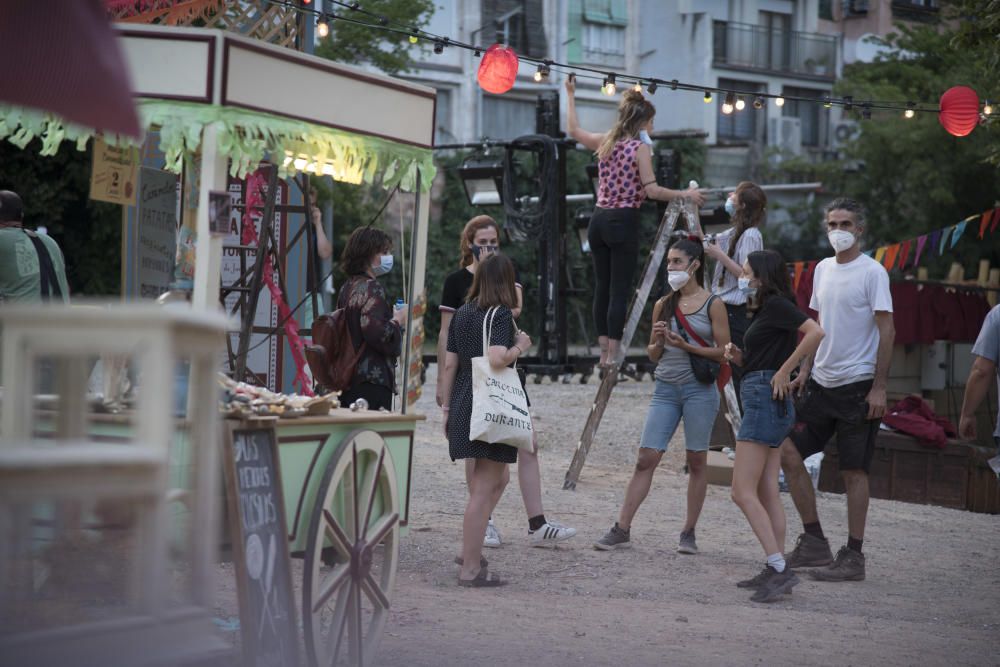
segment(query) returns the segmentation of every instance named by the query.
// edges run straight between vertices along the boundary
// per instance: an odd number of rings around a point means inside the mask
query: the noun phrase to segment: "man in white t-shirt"
[[[812,578],[827,581],[859,581],[865,579],[865,559],[862,548],[869,497],[868,475],[880,422],[886,410],[886,388],[894,338],[892,302],[886,268],[861,252],[859,240],[864,228],[864,209],[858,202],[841,197],[826,208],[826,228],[836,256],[822,260],[815,268],[810,307],[819,313],[819,321],[826,334],[812,361],[805,360],[795,384],[802,395],[796,409],[797,423],[782,445],[782,468],[804,529],[793,552],[786,558],[789,568],[826,566],[811,572]],[[836,435],[839,467],[846,488],[848,517],[848,541],[834,559],[817,514],[815,492],[802,459],[823,450],[829,440]]]

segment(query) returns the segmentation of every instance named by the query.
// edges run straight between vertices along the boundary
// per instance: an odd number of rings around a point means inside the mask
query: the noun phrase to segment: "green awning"
[[[204,126],[217,123],[220,152],[231,160],[230,173],[240,178],[254,170],[261,160],[270,159],[278,164],[282,176],[305,170],[321,173],[323,164],[340,174],[346,172],[366,183],[379,182],[386,190],[398,185],[402,191],[413,191],[416,187],[416,175],[420,173],[421,190],[428,191],[436,173],[432,150],[264,113],[221,106],[147,99],[140,99],[137,106],[144,128],[158,127],[160,134],[159,148],[166,155],[166,169],[179,174],[185,161],[193,158],[199,150]],[[5,139],[23,149],[36,136],[42,143],[41,155],[54,155],[63,141],[74,141],[78,150],[84,150],[89,139],[101,132],[68,123],[52,115],[21,108],[0,107],[0,140]],[[110,135],[103,138],[110,144],[136,144],[134,140]]]

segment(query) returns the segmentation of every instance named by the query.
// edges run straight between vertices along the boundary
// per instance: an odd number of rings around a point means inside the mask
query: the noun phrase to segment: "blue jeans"
[[[740,390],[742,398],[743,416],[737,440],[754,442],[774,448],[779,447],[795,424],[795,411],[790,394],[782,402],[772,399],[772,387],[770,382],[776,372],[768,370],[748,373],[743,377]]]
[[[684,384],[673,384],[657,380],[639,447],[655,449],[661,452],[665,451],[682,418],[684,422],[685,446],[688,451],[708,451],[709,441],[720,403],[719,391],[714,383],[704,384],[694,380]]]

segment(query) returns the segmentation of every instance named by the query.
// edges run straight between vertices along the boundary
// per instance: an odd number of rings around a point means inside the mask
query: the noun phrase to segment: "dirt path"
[[[698,530],[699,556],[681,556],[674,551],[685,508],[682,437],[676,436],[633,527],[634,549],[606,554],[590,547],[614,520],[631,468],[652,384],[629,382],[618,387],[575,493],[561,491],[561,483],[596,389],[595,385],[529,384],[541,442],[546,515],[578,529],[580,534],[556,551],[528,547],[525,518],[515,475],[495,515],[505,540],[504,548],[488,551],[491,567],[512,582],[501,590],[464,590],[454,584],[465,494],[462,466],[450,463],[433,394],[434,368],[430,369],[427,392],[416,409],[429,417],[419,428],[414,460],[410,534],[403,541],[393,612],[380,651],[379,664],[413,667],[481,663],[496,665],[674,665],[701,664],[1000,665],[1000,517],[873,499],[866,543],[868,580],[862,583],[826,584],[806,580],[784,601],[766,606],[753,604],[733,583],[760,570],[762,554],[745,520],[730,499],[728,488],[711,486]],[[820,493],[819,511],[835,549],[846,539],[844,497]],[[801,525],[786,495],[791,547]]]

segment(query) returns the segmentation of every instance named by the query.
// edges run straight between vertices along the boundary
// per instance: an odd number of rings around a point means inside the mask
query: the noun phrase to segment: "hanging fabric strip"
[[[964,232],[969,221],[965,220],[956,225],[953,233],[950,247],[954,248],[957,243]]]
[[[955,226],[943,229],[939,245],[937,250],[938,256],[943,255],[950,234],[955,228]]]
[[[912,240],[906,240],[901,245],[900,254],[898,262],[898,268],[904,271],[911,249]]]
[[[914,261],[914,266],[918,266],[920,261],[921,256],[928,239],[928,235],[921,235],[917,240],[917,244],[916,255]]]
[[[884,264],[887,271],[891,271],[894,267],[900,250],[901,244],[897,243],[888,247],[886,251]]]

